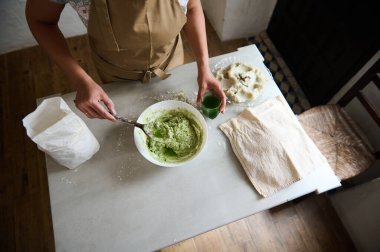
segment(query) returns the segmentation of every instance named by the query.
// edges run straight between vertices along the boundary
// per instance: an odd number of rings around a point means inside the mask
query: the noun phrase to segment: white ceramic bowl
[[[198,151],[191,157],[183,161],[175,162],[166,162],[159,160],[157,160],[149,150],[146,144],[146,136],[140,129],[136,128],[134,130],[134,140],[137,148],[141,155],[149,161],[157,165],[167,167],[171,167],[180,166],[188,163],[198,156],[204,148],[206,143],[208,134],[207,125],[202,114],[196,109],[192,106],[184,102],[179,101],[175,100],[166,100],[154,104],[150,106],[141,114],[137,120],[140,123],[147,123],[152,116],[156,115],[162,111],[176,109],[180,108],[184,109],[194,115],[203,131],[202,138],[202,142],[200,147]]]

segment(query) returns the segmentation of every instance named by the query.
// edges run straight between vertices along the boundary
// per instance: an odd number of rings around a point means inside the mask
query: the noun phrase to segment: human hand
[[[224,113],[225,108],[226,104],[226,97],[221,87],[220,83],[216,79],[208,68],[205,70],[200,70],[198,73],[198,85],[199,87],[197,99],[197,105],[201,107],[202,99],[207,90],[211,90],[217,95],[221,98],[222,103],[219,109],[221,113]]]
[[[107,119],[111,121],[115,121],[114,115],[116,114],[112,100],[108,96],[105,92],[96,82],[91,79],[77,86],[77,90],[76,97],[74,101],[77,108],[82,112],[89,118]],[[102,102],[105,106],[105,107],[101,104]]]

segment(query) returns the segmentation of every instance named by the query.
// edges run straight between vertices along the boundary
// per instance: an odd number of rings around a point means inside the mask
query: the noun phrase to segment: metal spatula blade
[[[114,115],[115,119],[119,121],[124,122],[139,128],[149,137],[151,138],[152,136],[151,132],[149,132],[149,131],[145,129],[145,125],[129,119],[118,115]]]

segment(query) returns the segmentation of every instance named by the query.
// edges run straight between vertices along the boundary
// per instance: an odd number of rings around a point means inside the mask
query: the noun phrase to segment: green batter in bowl
[[[177,166],[182,165],[195,158],[204,147],[207,137],[207,126],[202,115],[195,108],[188,104],[180,101],[172,100],[164,101],[154,104],[144,111],[139,118],[137,122],[144,123],[146,128],[149,132],[153,133],[153,137],[149,138],[144,135],[140,129],[135,129],[135,142],[138,149],[143,156],[151,162],[161,166]]]
[[[186,160],[192,157],[196,153],[197,153],[202,144],[202,129],[200,124],[192,113],[184,109],[170,109],[161,111],[159,116],[147,124],[146,127],[148,131],[153,132],[153,138],[147,138],[147,146],[149,150],[157,160],[164,162],[178,162]]]

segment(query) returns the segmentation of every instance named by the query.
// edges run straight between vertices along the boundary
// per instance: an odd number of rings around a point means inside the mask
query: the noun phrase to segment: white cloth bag
[[[22,120],[23,124],[27,131],[27,135],[38,145],[38,148],[48,154],[60,164],[72,170],[89,159],[99,150],[99,143],[82,119],[77,116],[69,107],[61,97],[47,98],[38,106],[36,110],[28,115]]]

